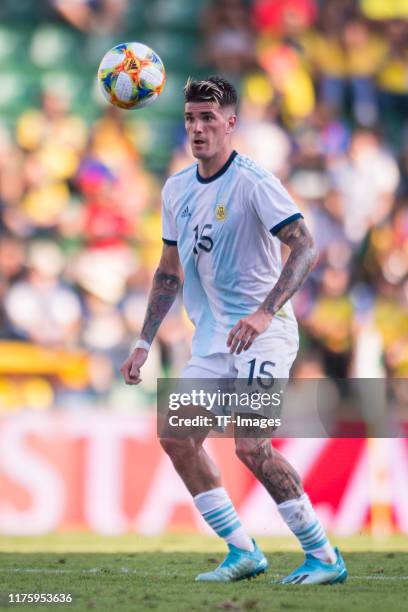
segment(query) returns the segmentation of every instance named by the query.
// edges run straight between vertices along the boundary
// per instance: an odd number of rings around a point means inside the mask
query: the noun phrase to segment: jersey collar
[[[213,175],[207,178],[202,177],[199,173],[198,166],[197,164],[196,177],[199,182],[205,184],[209,183],[217,179],[221,176],[227,171],[235,157],[239,154],[234,149],[230,156],[224,165]]]

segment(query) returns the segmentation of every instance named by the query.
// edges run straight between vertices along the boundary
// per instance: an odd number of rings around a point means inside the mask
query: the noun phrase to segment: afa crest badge
[[[219,204],[216,208],[216,212],[215,214],[216,220],[221,221],[225,220],[226,216],[226,209],[224,205],[223,204]]]

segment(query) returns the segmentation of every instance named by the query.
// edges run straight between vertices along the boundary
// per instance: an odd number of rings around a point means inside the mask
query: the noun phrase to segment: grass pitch
[[[259,538],[258,541],[268,557],[270,568],[268,573],[253,580],[229,584],[194,583],[195,574],[213,568],[224,556],[223,543],[214,538],[199,536],[169,536],[165,538],[142,538],[135,536],[112,538],[76,534],[31,538],[3,538],[0,547],[0,607],[57,610],[65,609],[82,610],[108,610],[115,612],[164,610],[171,612],[229,610],[262,612],[283,610],[322,611],[371,611],[379,606],[388,612],[406,609],[408,592],[408,538],[396,537],[376,542],[364,536],[336,541],[344,554],[350,576],[344,585],[319,587],[299,585],[285,586],[271,583],[293,569],[302,561],[302,554],[291,550],[297,544],[291,539]],[[73,604],[9,604],[8,593],[72,593]]]

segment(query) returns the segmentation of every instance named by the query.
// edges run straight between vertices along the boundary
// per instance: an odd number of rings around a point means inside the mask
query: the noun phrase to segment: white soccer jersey
[[[212,177],[205,179],[199,175],[197,162],[171,177],[165,183],[162,194],[163,242],[177,245],[184,274],[184,303],[189,317],[196,328],[192,346],[192,354],[200,356],[229,352],[226,342],[229,331],[239,319],[255,311],[279,279],[282,267],[280,242],[275,235],[284,225],[303,216],[278,179],[248,158],[238,154],[234,151],[224,166]],[[297,325],[291,305],[288,301],[283,308],[273,319],[269,330],[277,332],[280,325],[284,334],[297,335]]]

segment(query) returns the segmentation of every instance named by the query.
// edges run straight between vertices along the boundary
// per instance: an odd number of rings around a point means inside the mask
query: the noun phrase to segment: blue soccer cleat
[[[196,577],[196,581],[221,582],[228,582],[251,578],[256,576],[264,572],[268,569],[268,563],[266,558],[256,544],[254,540],[252,540],[254,544],[254,550],[251,552],[238,548],[232,544],[228,544],[229,552],[224,560],[215,570],[200,574]]]
[[[331,584],[342,583],[346,580],[348,573],[343,559],[337,547],[336,546],[335,551],[337,558],[336,562],[332,564],[325,563],[320,560],[309,553],[305,554],[305,563],[278,582],[282,584]]]

